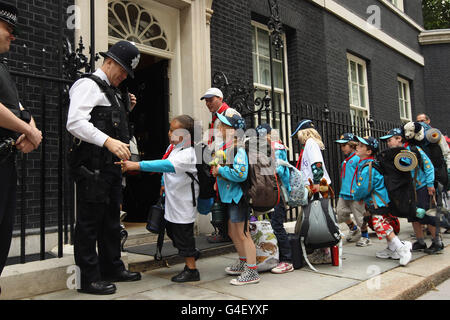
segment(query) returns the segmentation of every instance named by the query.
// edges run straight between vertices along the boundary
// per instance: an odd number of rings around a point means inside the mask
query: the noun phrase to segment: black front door
[[[147,66],[139,67],[135,74],[135,79],[128,79],[126,84],[130,92],[136,95],[138,101],[136,107],[130,115],[130,121],[134,127],[134,135],[137,141],[140,154],[142,160],[152,160],[161,159],[168,145],[169,116],[169,102],[168,73],[167,75],[168,63],[167,59],[163,61],[147,63]],[[161,174],[142,173],[126,174],[126,185],[124,189],[123,210],[127,212],[126,222],[145,222],[150,206],[157,202],[161,185]]]

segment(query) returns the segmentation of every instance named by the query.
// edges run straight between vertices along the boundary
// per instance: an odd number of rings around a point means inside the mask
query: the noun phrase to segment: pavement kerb
[[[427,255],[411,262],[405,267],[400,266],[362,282],[361,283],[324,298],[323,300],[414,300],[429,291],[433,289],[440,284],[450,278],[450,254],[448,251],[450,247],[448,245],[442,254],[434,255]]]

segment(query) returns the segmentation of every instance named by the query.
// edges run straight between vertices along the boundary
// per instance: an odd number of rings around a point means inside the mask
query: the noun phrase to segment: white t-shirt
[[[309,185],[308,179],[310,178],[313,182],[313,175],[311,165],[320,161],[323,165],[324,173],[323,177],[327,180],[328,184],[331,184],[331,180],[325,166],[325,164],[321,150],[317,142],[311,138],[306,141],[302,158],[301,167],[301,171],[305,179],[306,184]]]
[[[193,147],[185,149],[177,148],[173,150],[167,159],[170,161],[175,169],[175,173],[164,173],[164,181],[166,198],[165,201],[165,219],[171,223],[186,224],[192,223],[195,221],[197,212],[196,207],[193,206],[191,185],[192,180],[185,172],[189,172],[193,173],[194,177],[198,179],[196,165],[196,155]],[[195,182],[195,199],[197,200],[199,193],[199,188],[198,183]]]

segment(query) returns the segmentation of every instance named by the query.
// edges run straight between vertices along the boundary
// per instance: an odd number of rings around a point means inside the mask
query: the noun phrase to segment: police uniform
[[[77,184],[77,218],[74,239],[74,247],[75,261],[81,272],[81,292],[100,294],[115,293],[115,285],[108,283],[102,283],[102,280],[114,282],[119,281],[134,281],[140,279],[140,274],[128,272],[120,258],[120,210],[122,186],[122,177],[121,168],[113,163],[120,160],[104,146],[105,141],[110,137],[128,144],[130,140],[128,117],[130,103],[127,94],[121,93],[115,88],[111,86],[108,76],[99,68],[93,75],[86,75],[75,83],[70,90],[70,104],[67,123],[67,129],[75,137],[69,158],[69,163],[73,177]],[[111,58],[123,66],[131,77],[139,59],[139,52],[135,46],[126,41],[121,41],[116,44],[106,53],[100,53],[105,57]],[[96,250],[98,244],[98,255]]]
[[[15,149],[9,141],[16,141],[20,134],[0,127],[0,218],[0,274],[2,273],[9,251],[11,242],[15,211],[16,209],[16,198],[17,176],[15,161]],[[31,117],[29,113],[25,119],[25,112],[21,112],[18,92],[15,84],[12,79],[6,66],[0,62],[0,102],[14,114],[19,118],[30,123]],[[16,31],[17,13],[17,8],[8,4],[0,3],[0,19],[8,23],[13,29],[13,35]]]
[[[10,246],[12,234],[14,216],[16,207],[16,196],[17,176],[15,162],[15,154],[11,153],[7,158],[0,159],[0,242],[0,275],[2,271],[7,258]],[[2,62],[0,64],[0,102],[14,113],[16,114],[20,113],[17,89],[14,82],[13,82],[7,69]],[[13,138],[15,141],[18,137],[16,133],[2,128],[0,128],[0,144],[7,138]]]

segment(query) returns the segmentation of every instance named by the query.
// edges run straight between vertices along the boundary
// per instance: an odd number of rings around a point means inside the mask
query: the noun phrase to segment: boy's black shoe
[[[412,247],[412,250],[413,252],[420,251],[427,249],[427,247],[425,243],[422,244],[418,241],[414,242],[414,243]]]
[[[171,281],[175,282],[179,282],[179,283],[183,282],[187,282],[200,281],[200,275],[198,270],[196,269],[192,270],[185,266],[184,270],[179,274],[173,277],[172,277]]]
[[[442,253],[442,252],[444,248],[444,245],[441,241],[441,244],[439,245],[434,242],[430,245],[430,247],[424,250],[425,253],[430,254],[438,254]]]

